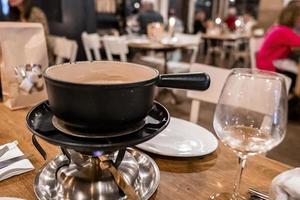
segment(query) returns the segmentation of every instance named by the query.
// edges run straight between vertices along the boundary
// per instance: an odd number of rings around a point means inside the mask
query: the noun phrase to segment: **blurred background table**
[[[185,48],[194,44],[192,44],[188,42],[173,42],[165,43],[152,41],[148,39],[140,39],[136,38],[138,39],[132,39],[128,41],[128,47],[136,49],[144,50],[148,51],[163,52],[164,58],[164,63],[163,67],[164,67],[163,73],[168,73],[168,53],[172,52],[178,49]]]
[[[209,32],[201,35],[202,39],[206,40],[207,48],[207,50],[205,62],[206,64],[211,63],[211,56],[214,64],[215,62],[215,56],[212,57],[212,54],[219,54],[220,56],[220,66],[224,67],[229,68],[233,67],[235,61],[237,61],[241,56],[244,60],[246,67],[249,63],[249,58],[248,52],[245,47],[247,47],[249,43],[250,35],[251,34],[245,33],[234,32],[230,33],[209,33]],[[226,56],[228,56],[228,63],[226,67],[224,61],[225,63]],[[242,46],[244,50],[240,50]]]

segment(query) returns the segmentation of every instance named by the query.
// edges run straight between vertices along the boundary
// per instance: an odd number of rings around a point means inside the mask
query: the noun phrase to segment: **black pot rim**
[[[141,81],[129,83],[121,84],[103,84],[83,83],[78,83],[60,80],[53,78],[46,74],[47,69],[43,71],[43,76],[47,82],[48,81],[61,85],[69,86],[84,87],[88,87],[107,88],[111,89],[116,88],[126,88],[140,86],[144,86],[150,84],[154,84],[158,80],[160,75],[158,70],[148,66],[132,63],[127,62],[111,61],[82,61],[78,62],[66,63],[55,65],[52,66],[60,66],[74,64],[93,63],[108,63],[110,62],[124,64],[124,63],[137,65],[142,67],[150,69],[156,72],[157,75],[154,78],[148,79]]]

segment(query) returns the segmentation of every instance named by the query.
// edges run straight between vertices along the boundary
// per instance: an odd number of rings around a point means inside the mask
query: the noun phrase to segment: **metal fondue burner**
[[[128,147],[144,142],[152,138],[163,130],[167,125],[169,121],[169,113],[163,106],[155,102],[152,109],[149,113],[145,120],[145,125],[140,129],[126,135],[103,138],[82,138],[63,133],[54,127],[52,123],[53,115],[47,101],[45,101],[33,108],[28,114],[26,119],[28,128],[33,134],[32,138],[34,144],[44,158],[46,159],[46,153],[36,140],[36,136],[41,138],[52,144],[60,146],[63,154],[58,156],[44,165],[38,173],[35,179],[34,186],[34,190],[38,199],[45,200],[52,199],[57,200],[68,199],[72,200],[109,199],[147,199],[151,197],[158,187],[160,177],[158,168],[154,161],[148,156],[141,152]]]

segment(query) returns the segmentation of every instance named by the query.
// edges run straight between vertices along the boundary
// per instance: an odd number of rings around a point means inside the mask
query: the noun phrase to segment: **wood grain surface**
[[[237,157],[227,148],[220,144],[218,150],[212,154],[207,156],[194,158],[179,159],[175,158],[163,157],[151,154],[150,155],[156,162],[160,168],[161,176],[160,184],[158,189],[151,199],[170,200],[179,199],[206,199],[214,192],[231,191],[237,167]],[[33,155],[31,160],[36,169],[35,170],[0,182],[0,197],[6,196],[23,198],[29,200],[36,199],[33,190],[33,181],[37,172],[45,162],[38,152],[35,149],[31,141],[31,133],[27,130],[25,122],[26,110],[11,111],[0,102],[0,145],[14,140],[18,140],[19,146],[24,153]],[[247,187],[251,186],[267,192],[272,179],[281,172],[290,168],[288,166],[273,160],[260,156],[250,158],[244,174],[242,188],[245,193]],[[59,152],[59,148],[49,144],[43,141],[39,140],[42,145],[48,153],[48,159],[55,157]]]

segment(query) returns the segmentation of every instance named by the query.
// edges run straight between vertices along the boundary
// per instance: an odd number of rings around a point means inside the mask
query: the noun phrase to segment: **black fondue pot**
[[[182,89],[205,90],[210,86],[210,79],[208,75],[204,73],[166,74],[161,76],[158,71],[152,68],[131,63],[108,61],[95,61],[93,62],[80,62],[53,66],[47,69],[44,74],[50,107],[55,116],[64,122],[65,124],[74,128],[87,129],[96,129],[101,131],[114,130],[120,130],[142,121],[151,109],[153,104],[155,90],[156,86]]]

